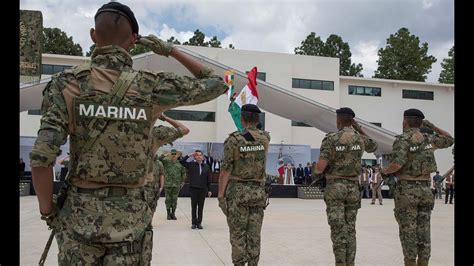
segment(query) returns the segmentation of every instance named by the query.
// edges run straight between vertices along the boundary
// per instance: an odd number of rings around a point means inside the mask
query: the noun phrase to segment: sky
[[[437,58],[426,81],[437,82],[441,68],[441,61],[448,56],[448,51],[454,44],[454,0],[278,0],[274,1],[262,0],[135,0],[123,0],[119,2],[130,6],[138,20],[141,35],[153,34],[165,40],[173,36],[182,42],[187,41],[198,28],[208,39],[215,35],[222,42],[222,46],[227,47],[231,42],[237,49],[295,54],[294,50],[312,31],[324,41],[330,34],[336,34],[349,44],[352,54],[352,63],[362,63],[364,77],[372,77],[377,68],[378,50],[385,47],[387,38],[403,27],[408,28],[411,34],[418,36],[421,43],[427,42],[429,46],[428,54]],[[92,43],[88,30],[94,26],[94,16],[97,9],[109,1],[85,0],[20,0],[20,9],[41,11],[43,15],[43,27],[58,27],[72,37],[74,42],[80,44],[85,55]]]

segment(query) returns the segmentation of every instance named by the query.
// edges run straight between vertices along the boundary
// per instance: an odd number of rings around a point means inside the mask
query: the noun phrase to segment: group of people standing
[[[129,7],[118,2],[109,2],[98,9],[94,17],[96,27],[89,30],[95,46],[90,62],[54,75],[43,92],[42,115],[38,136],[30,154],[30,164],[41,217],[54,232],[59,248],[58,265],[150,265],[152,257],[153,237],[152,219],[160,192],[164,189],[167,195],[166,206],[169,219],[176,219],[176,196],[183,183],[184,171],[177,166],[186,167],[190,178],[190,190],[193,213],[192,228],[202,229],[202,209],[205,197],[210,196],[208,168],[203,162],[201,151],[195,151],[190,162],[186,155],[177,163],[178,150],[155,158],[158,148],[189,133],[182,124],[163,116],[163,112],[176,107],[200,104],[215,99],[229,89],[221,77],[167,43],[152,35],[143,37],[138,34],[138,22]],[[257,265],[260,257],[260,237],[268,193],[265,187],[265,167],[271,134],[258,128],[260,110],[256,105],[248,104],[241,107],[241,123],[245,130],[231,133],[224,143],[224,158],[220,167],[218,201],[227,221],[232,249],[232,262],[236,265]],[[395,195],[395,216],[399,225],[401,242],[406,265],[427,265],[430,255],[430,218],[433,199],[429,186],[430,178],[429,173],[437,170],[433,150],[451,146],[455,140],[448,133],[425,120],[421,110],[409,109],[404,114],[402,134],[397,137],[393,145],[393,159],[388,167],[380,170],[381,176],[396,173],[399,181]],[[359,175],[362,152],[375,152],[377,145],[354,120],[355,114],[350,108],[339,108],[336,121],[338,132],[328,133],[322,142],[320,157],[312,175],[326,174],[327,182],[324,197],[336,265],[354,265],[356,250],[355,224],[357,212],[360,207]],[[132,60],[128,52],[137,42],[161,56],[171,56],[187,68],[194,77],[184,77],[168,72],[137,71],[132,68]],[[62,146],[70,136],[70,160],[66,180],[68,187],[63,205],[53,199],[53,166]],[[153,127],[158,118],[171,124],[174,127]],[[435,134],[420,133],[420,126],[428,126]],[[166,180],[173,175],[176,179]]]

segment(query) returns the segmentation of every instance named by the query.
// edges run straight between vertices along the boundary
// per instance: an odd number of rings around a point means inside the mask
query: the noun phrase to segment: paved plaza
[[[262,245],[259,265],[334,265],[334,256],[332,252],[332,244],[323,200],[271,198],[270,204],[265,213],[262,231]],[[153,222],[155,229],[152,265],[232,265],[228,227],[224,216],[218,206],[216,198],[206,198],[203,219],[203,230],[191,230],[190,198],[178,198],[177,221],[166,220],[166,212],[164,204],[164,198],[160,198]],[[398,227],[393,214],[394,200],[384,199],[383,205],[370,205],[370,199],[363,199],[357,218],[357,252],[355,264],[360,265],[403,265],[403,257],[398,234]],[[40,220],[36,196],[20,196],[20,265],[37,265],[50,232],[46,228],[44,221]],[[431,230],[432,248],[430,265],[454,265],[454,206],[449,204],[445,205],[443,200],[437,199],[431,219]],[[45,265],[57,265],[57,247],[55,239]]]

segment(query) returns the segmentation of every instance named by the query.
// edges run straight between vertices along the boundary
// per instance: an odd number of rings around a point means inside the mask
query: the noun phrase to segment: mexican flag
[[[234,72],[231,70],[226,70],[225,73],[225,79],[224,79],[228,87],[229,87],[227,93],[228,99],[230,100],[234,93]]]
[[[257,84],[256,80],[257,72],[257,68],[253,67],[251,71],[248,74],[248,84],[244,87],[236,98],[231,100],[228,110],[231,115],[238,130],[242,133],[243,129],[240,119],[241,111],[241,107],[246,104],[257,104],[258,100]]]

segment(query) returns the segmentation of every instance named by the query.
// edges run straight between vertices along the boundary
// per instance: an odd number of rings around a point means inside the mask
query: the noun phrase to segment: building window
[[[428,91],[410,90],[403,90],[402,93],[402,98],[415,99],[430,100],[434,100],[434,94],[432,91]]]
[[[291,123],[292,126],[303,127],[312,127],[312,126],[302,122],[292,120]]]
[[[48,75],[52,75],[56,73],[61,72],[72,67],[73,66],[60,65],[42,64],[42,74]]]
[[[266,81],[266,73],[264,72],[257,72],[257,74],[256,78],[263,81]],[[246,71],[246,74],[250,73],[248,72],[250,71]]]
[[[332,81],[314,80],[293,78],[292,81],[292,87],[295,88],[309,89],[322,90],[328,90],[333,91],[334,89],[334,82]]]
[[[39,109],[35,109],[37,110],[28,110],[28,115],[41,115],[41,110]]]
[[[176,110],[171,110],[164,112],[166,116],[168,116],[173,119],[177,120],[192,121],[211,122],[215,122],[215,112],[198,111]]]
[[[382,127],[382,123],[376,122],[370,122],[370,123],[379,127]]]
[[[377,87],[371,87],[361,86],[349,85],[348,90],[348,94],[351,95],[357,95],[372,96],[376,96],[380,97],[381,95],[381,88]]]

